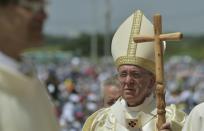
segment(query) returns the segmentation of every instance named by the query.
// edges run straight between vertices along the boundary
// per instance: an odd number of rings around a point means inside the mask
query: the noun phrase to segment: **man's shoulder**
[[[201,103],[195,106],[194,109],[197,110],[204,109],[204,102],[202,103]]]
[[[197,114],[199,116],[204,117],[204,102],[202,103],[201,103],[195,106],[192,110],[190,114],[192,114],[196,115]]]
[[[0,75],[2,79],[2,77],[6,78],[9,77],[7,78],[11,77],[14,78],[12,77],[19,78],[19,77],[21,74],[15,69],[8,67],[5,65],[0,65]]]
[[[111,108],[103,108],[95,112],[90,116],[89,116],[84,124],[82,131],[89,131],[94,128],[95,125],[100,122],[101,123],[105,122],[106,118],[107,119],[110,109]]]
[[[11,93],[19,93],[21,94],[26,92],[26,90],[29,91],[27,90],[34,89],[38,89],[36,88],[31,88],[32,86],[41,87],[43,86],[39,85],[40,82],[35,79],[37,78],[32,78],[27,76],[23,74],[17,70],[11,69],[10,71],[9,68],[5,68],[1,66],[0,67],[0,90],[4,90]]]
[[[102,116],[107,115],[110,109],[111,108],[104,108],[100,109],[95,112],[90,116],[89,115],[88,119],[92,119],[101,117]]]

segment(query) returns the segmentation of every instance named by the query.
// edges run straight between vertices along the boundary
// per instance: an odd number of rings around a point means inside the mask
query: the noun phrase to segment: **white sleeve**
[[[201,105],[196,106],[190,113],[186,121],[182,130],[183,131],[203,131],[204,127],[204,104],[199,104]]]

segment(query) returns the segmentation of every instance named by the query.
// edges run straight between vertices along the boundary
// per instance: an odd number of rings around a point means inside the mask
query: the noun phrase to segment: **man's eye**
[[[136,72],[134,74],[133,72],[133,77],[136,78],[140,78],[141,76],[141,74]]]
[[[126,77],[127,75],[127,73],[120,73],[120,75],[119,73],[120,77]]]

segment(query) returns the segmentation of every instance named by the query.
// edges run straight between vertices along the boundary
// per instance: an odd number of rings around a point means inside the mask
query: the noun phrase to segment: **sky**
[[[48,18],[45,24],[44,32],[47,34],[62,36],[76,36],[82,32],[87,32],[89,33],[94,32],[98,32],[105,33],[105,14],[107,11],[108,7],[110,7],[111,16],[110,25],[110,30],[114,32],[121,23],[136,10],[140,9],[151,22],[152,18],[155,13],[160,13],[162,16],[162,20],[163,24],[162,27],[164,33],[177,32],[181,32],[185,35],[194,35],[199,36],[204,34],[204,0],[48,0],[50,1],[47,7]],[[107,7],[107,1],[110,3]]]

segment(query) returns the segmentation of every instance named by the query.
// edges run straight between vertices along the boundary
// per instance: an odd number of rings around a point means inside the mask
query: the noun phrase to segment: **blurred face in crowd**
[[[114,85],[106,85],[106,87],[104,87],[104,106],[107,107],[113,105],[122,94],[122,92],[121,87],[117,87]]]
[[[28,16],[30,16],[28,23],[28,39],[33,42],[36,43],[41,43],[42,37],[42,33],[44,22],[47,17],[45,10],[45,4],[46,4],[45,0],[26,0],[29,1],[21,4],[21,5],[26,11]]]
[[[45,2],[42,0],[23,0],[18,4],[9,4],[2,6],[0,6],[0,50],[6,54],[14,58],[18,59],[19,56],[22,51],[26,49],[34,46],[38,46],[42,41],[42,29],[45,18],[46,20],[46,15],[44,9]]]
[[[149,96],[152,92],[154,88],[155,80],[155,78],[153,74],[149,72],[144,69],[137,66],[131,65],[123,65],[119,67],[118,70],[119,75],[118,76],[121,83],[122,89],[122,95],[123,97],[126,101],[129,107],[130,106],[136,106],[141,104],[144,102],[145,98]]]

